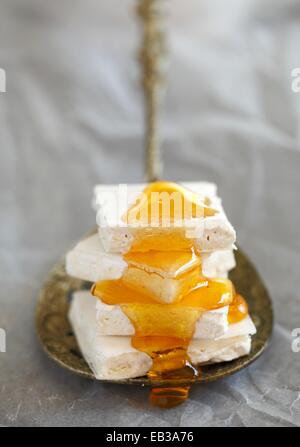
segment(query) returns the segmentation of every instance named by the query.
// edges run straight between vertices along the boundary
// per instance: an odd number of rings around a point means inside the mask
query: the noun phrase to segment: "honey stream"
[[[164,382],[168,383],[168,387],[153,387],[150,399],[153,404],[167,408],[180,404],[187,398],[190,386],[185,386],[186,382],[191,383],[197,379],[200,370],[191,365],[188,355],[188,347],[194,332],[196,323],[203,312],[229,305],[228,322],[232,324],[244,319],[248,312],[247,304],[241,296],[235,293],[234,288],[230,280],[224,279],[205,279],[201,278],[196,286],[186,295],[180,301],[170,304],[159,303],[140,291],[131,289],[120,280],[98,282],[93,286],[92,293],[101,299],[105,304],[114,305],[120,305],[123,311],[134,326],[135,334],[132,338],[132,346],[150,356],[154,362],[148,376],[153,383]],[[183,386],[177,386],[182,381]],[[177,385],[172,386],[172,382]]]
[[[92,293],[106,304],[120,306],[135,328],[135,334],[132,338],[132,346],[150,356],[154,362],[148,376],[153,384],[150,400],[154,405],[167,408],[178,405],[187,399],[191,382],[196,380],[200,370],[191,365],[188,355],[188,347],[194,333],[197,321],[203,312],[229,305],[228,322],[232,324],[242,320],[248,313],[247,305],[244,299],[235,292],[232,282],[227,279],[206,279],[201,274],[201,260],[199,255],[195,253],[192,240],[186,238],[172,229],[166,238],[166,233],[159,233],[159,228],[149,228],[149,219],[155,220],[160,228],[167,216],[172,224],[179,219],[212,216],[217,212],[210,205],[210,200],[204,197],[200,204],[198,195],[174,183],[166,182],[155,182],[148,186],[122,219],[129,223],[138,222],[145,224],[141,238],[135,241],[130,252],[123,257],[129,265],[129,269],[142,269],[147,275],[154,271],[163,278],[168,277],[182,282],[181,294],[170,304],[159,302],[141,286],[130,287],[130,281],[125,280],[128,275],[119,280],[98,282],[93,286]],[[168,208],[164,208],[161,193],[171,194],[177,193],[180,201],[170,201]],[[167,383],[167,387],[156,387],[155,384],[161,382]]]

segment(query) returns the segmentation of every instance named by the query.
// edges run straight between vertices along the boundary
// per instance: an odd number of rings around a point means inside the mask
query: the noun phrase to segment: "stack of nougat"
[[[167,337],[184,338],[187,343],[187,356],[191,365],[197,365],[229,361],[248,354],[251,348],[251,337],[256,331],[252,320],[228,278],[229,271],[235,267],[234,246],[236,235],[224,212],[214,184],[202,183],[183,183],[178,187],[180,191],[186,191],[202,198],[207,212],[193,223],[193,231],[186,237],[187,229],[180,227],[175,229],[166,227],[140,228],[123,219],[129,208],[122,204],[116,212],[111,196],[119,193],[119,185],[100,185],[95,187],[93,204],[97,212],[98,232],[82,240],[66,256],[66,270],[69,275],[93,283],[91,292],[85,290],[74,293],[69,314],[69,318],[82,353],[97,379],[116,380],[143,376],[153,369],[154,359],[152,350],[137,348],[145,345],[144,341]],[[128,185],[127,192],[135,205],[146,185]]]

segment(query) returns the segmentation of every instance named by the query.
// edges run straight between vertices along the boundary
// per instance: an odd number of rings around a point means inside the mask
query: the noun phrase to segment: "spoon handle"
[[[163,169],[163,165],[161,155],[161,134],[160,130],[161,124],[162,106],[166,84],[166,75],[168,58],[167,55],[167,34],[168,0],[138,0],[138,14],[141,20],[143,29],[143,40],[142,47],[140,51],[140,60],[142,71],[142,80],[145,103],[145,122],[146,128],[145,135],[146,175],[149,182],[155,181],[161,178]]]

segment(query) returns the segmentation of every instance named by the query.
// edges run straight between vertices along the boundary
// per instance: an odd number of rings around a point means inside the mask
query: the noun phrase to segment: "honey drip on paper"
[[[135,334],[132,338],[132,346],[150,356],[153,361],[152,368],[147,374],[153,385],[150,399],[153,404],[166,409],[180,404],[187,399],[190,387],[184,384],[195,381],[200,371],[192,366],[188,356],[188,347],[194,333],[197,321],[203,312],[229,305],[228,319],[230,324],[240,321],[248,314],[247,304],[241,296],[236,294],[232,282],[226,279],[206,279],[201,274],[201,260],[194,250],[192,239],[188,239],[180,233],[176,234],[175,229],[171,229],[169,237],[156,231],[147,232],[147,225],[141,238],[134,243],[130,252],[123,256],[129,266],[128,270],[138,268],[149,274],[155,274],[181,281],[186,287],[182,296],[171,304],[161,303],[145,292],[142,286],[135,288],[127,285],[125,272],[124,280],[102,281],[95,284],[92,289],[92,293],[108,305],[119,305],[134,326]],[[217,212],[210,207],[210,199],[204,199],[202,204],[198,203],[196,194],[174,183],[158,182],[149,185],[123,218],[130,223],[137,221],[147,224],[150,217],[156,219],[160,226],[166,216],[159,198],[153,199],[152,193],[165,192],[169,194],[176,192],[180,194],[181,199],[189,204],[188,213],[185,217],[212,216]],[[176,208],[175,202],[170,202],[169,214],[171,222],[183,217],[182,210]],[[167,387],[156,387],[155,384],[161,382],[168,383]],[[183,386],[177,386],[181,381]]]

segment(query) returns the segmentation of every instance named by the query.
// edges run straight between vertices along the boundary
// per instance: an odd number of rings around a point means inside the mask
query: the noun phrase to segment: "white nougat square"
[[[217,197],[215,184],[201,182],[197,183],[185,182],[181,185],[203,198],[207,197],[211,202],[211,207],[218,211],[215,215],[201,218],[191,218],[188,222],[184,221],[181,226],[175,227],[163,227],[147,229],[141,229],[130,223],[125,224],[123,218],[127,211],[129,206],[133,204],[146,185],[140,184],[126,185],[128,201],[118,201],[118,206],[113,198],[118,196],[120,189],[120,185],[97,185],[94,190],[94,198],[93,203],[97,213],[97,220],[99,228],[99,233],[105,250],[109,252],[120,253],[124,253],[130,250],[134,243],[141,239],[151,241],[148,248],[159,251],[160,243],[155,247],[155,238],[151,238],[150,235],[159,235],[160,239],[171,240],[176,235],[179,237],[184,237],[188,235],[193,241],[194,246],[202,252],[229,249],[233,246],[236,238],[235,232],[228,220],[221,205],[221,200]]]
[[[131,346],[131,337],[127,336],[104,336],[100,334],[98,330],[99,322],[97,316],[95,298],[78,293],[74,295],[69,312],[69,318],[82,353],[95,375],[96,379],[109,380],[118,380],[137,377],[145,375],[150,369],[152,365],[152,359],[146,354],[137,350]],[[193,339],[189,345],[188,352],[190,359],[193,364],[212,363],[230,361],[241,356],[249,354],[251,347],[251,339],[250,335],[254,334],[256,330],[250,317],[235,325],[230,325],[226,335],[220,338],[214,340],[202,339]]]
[[[141,289],[158,301],[165,303],[171,303],[177,298],[179,294],[184,292],[184,287],[196,280],[197,271],[193,269],[185,276],[176,276],[176,268],[178,271],[178,267],[174,261],[174,269],[170,268],[164,272],[156,268],[154,264],[150,265],[145,265],[136,261],[130,260],[126,261],[121,254],[109,253],[105,252],[102,245],[98,234],[94,234],[79,242],[66,256],[66,271],[70,275],[86,281],[97,282],[103,280],[113,280],[123,278],[125,283],[130,286]],[[201,257],[201,266],[203,275],[208,278],[223,277],[227,277],[230,270],[235,267],[235,258],[232,250],[226,250],[209,253],[204,253]]]
[[[99,299],[92,297],[94,301],[97,324],[97,334],[102,335],[132,336],[135,332],[132,324],[126,314],[122,311],[121,306],[115,305],[108,305],[104,303]],[[199,318],[196,324],[194,338],[201,338],[214,339],[222,336],[228,331],[228,306],[224,306],[224,307],[217,309],[204,312]],[[74,293],[74,299],[84,303],[85,300],[90,301],[92,295],[87,291],[80,291]]]

